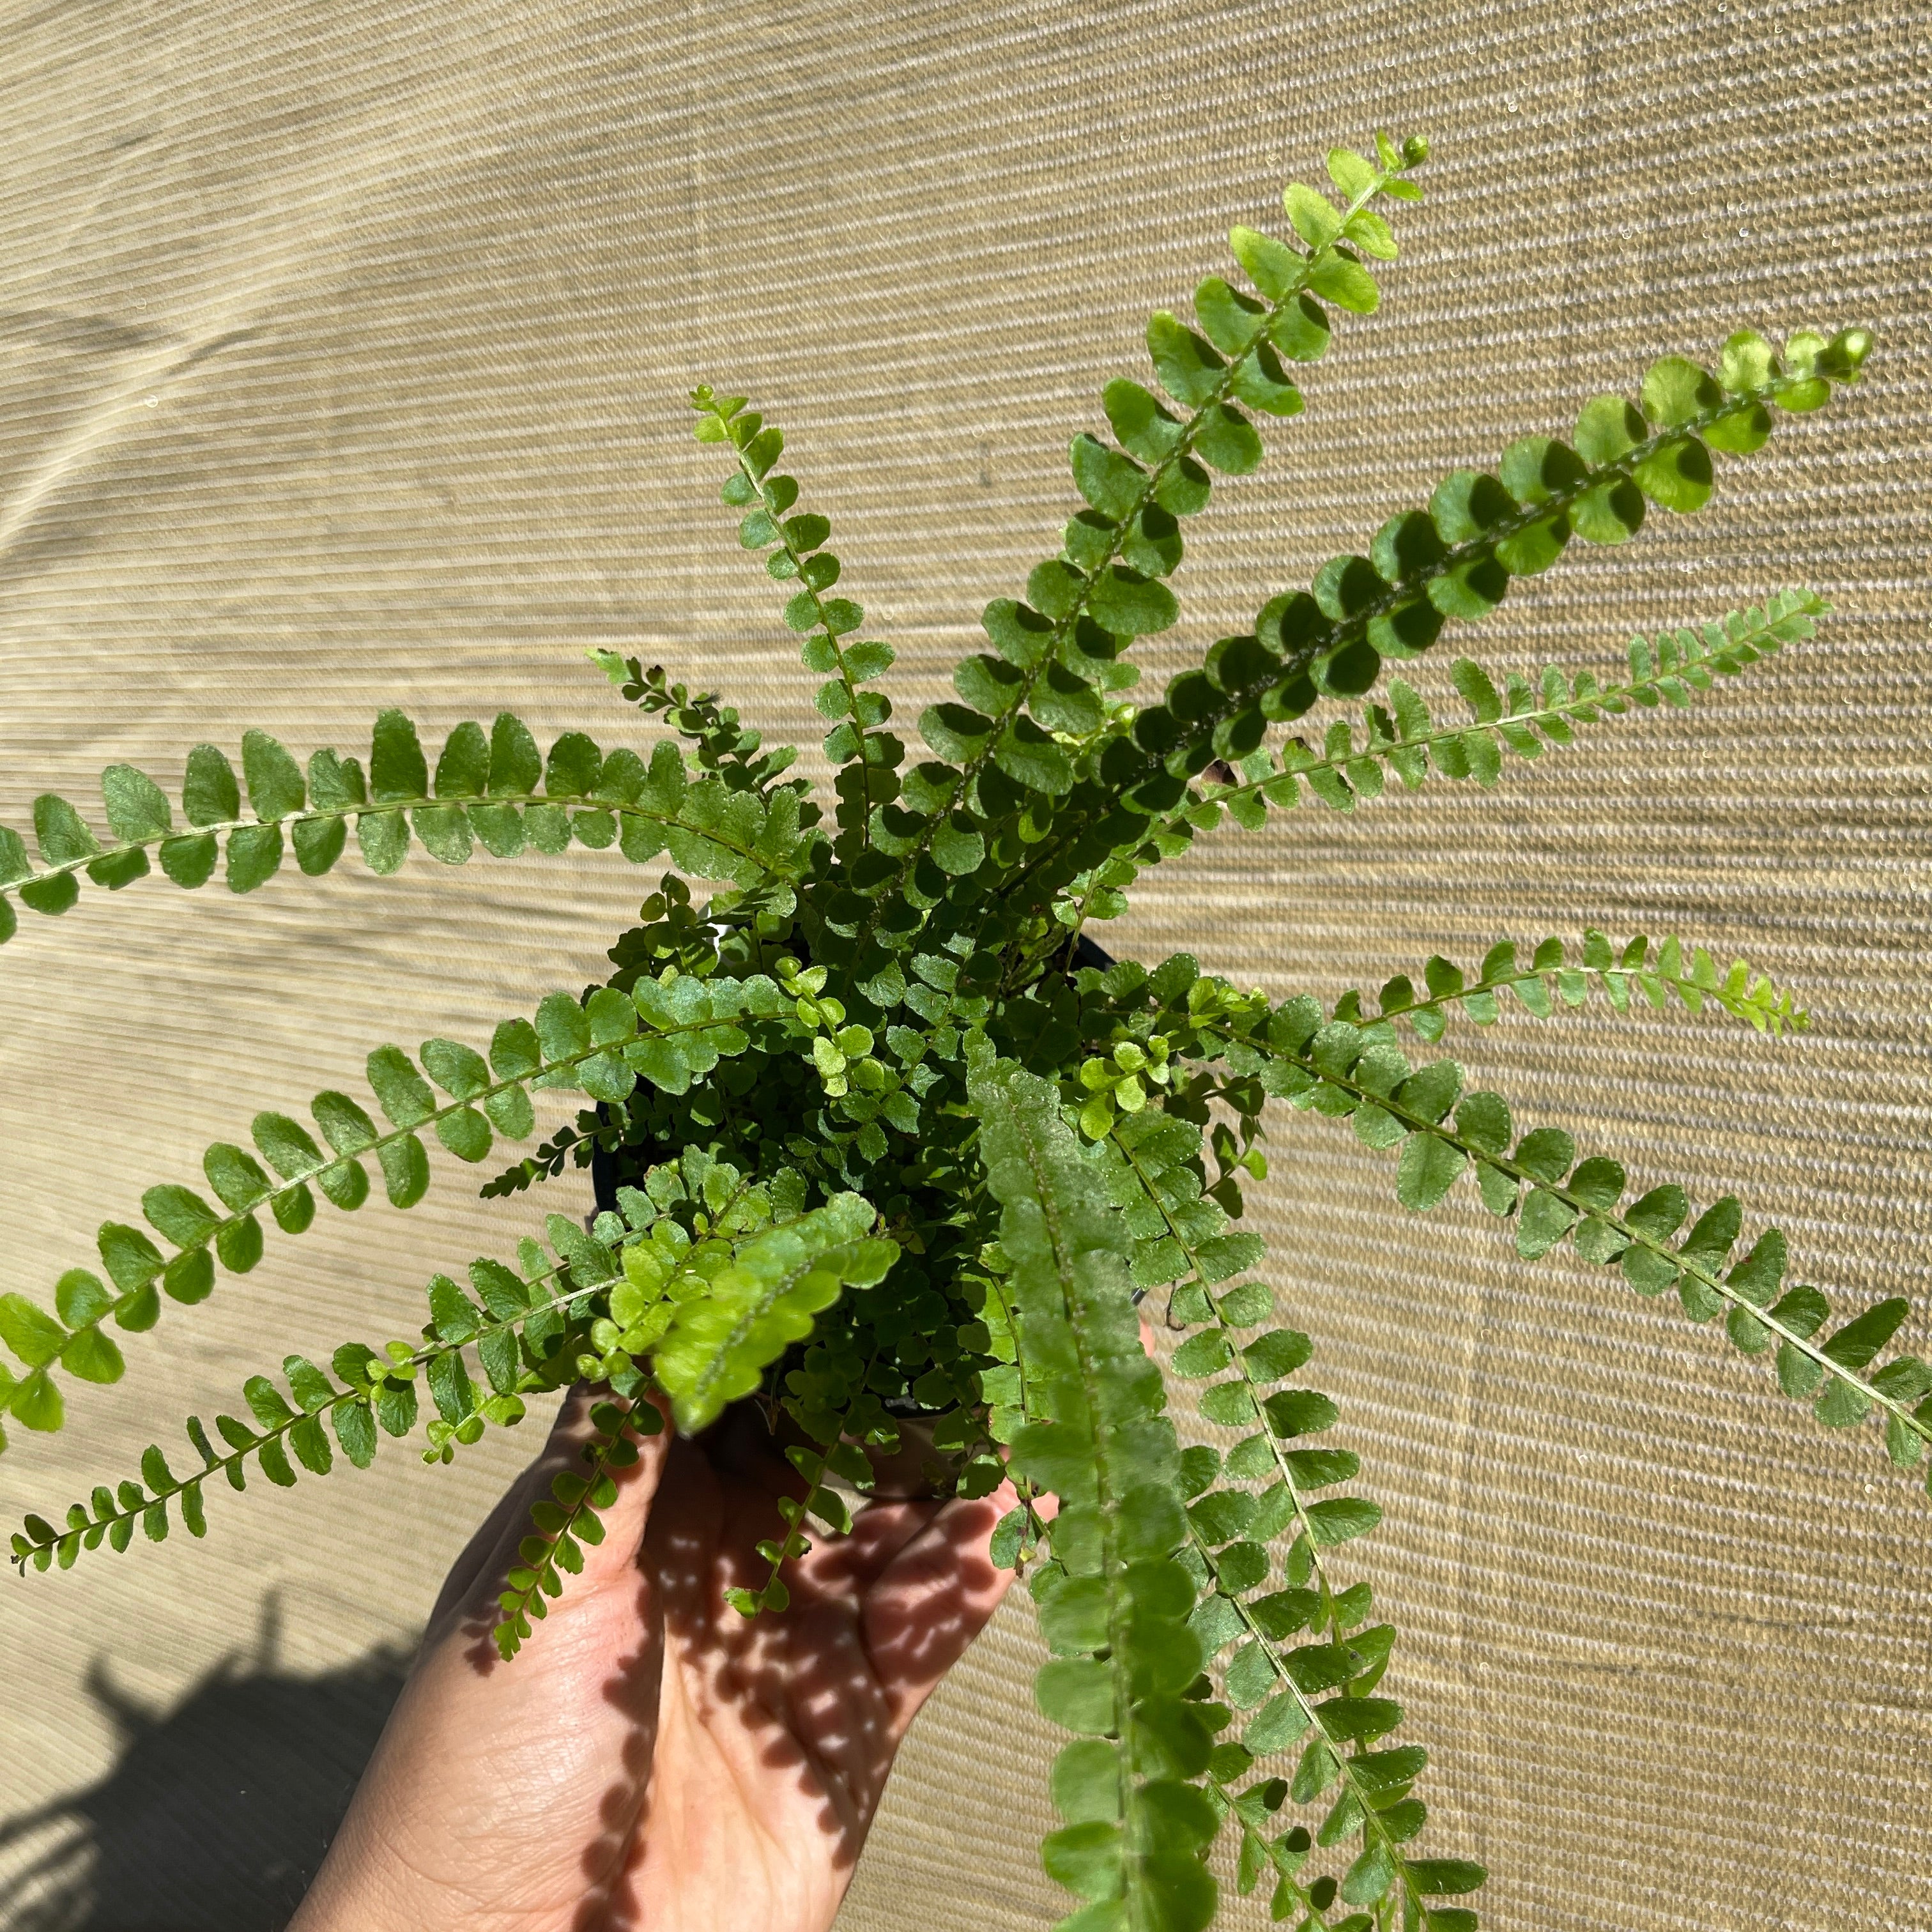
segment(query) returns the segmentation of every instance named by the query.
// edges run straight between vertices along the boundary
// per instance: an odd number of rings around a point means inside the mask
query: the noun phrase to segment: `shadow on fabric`
[[[0,1853],[24,1840],[47,1842],[22,1872],[0,1883],[0,1926],[7,1932],[278,1932],[292,1916],[338,1825],[409,1669],[410,1649],[383,1647],[332,1672],[304,1676],[278,1662],[278,1606],[272,1598],[251,1651],[226,1658],[167,1710],[150,1711],[116,1686],[104,1661],[93,1666],[86,1688],[119,1732],[114,1766],[94,1784],[32,1814],[0,1822]]]

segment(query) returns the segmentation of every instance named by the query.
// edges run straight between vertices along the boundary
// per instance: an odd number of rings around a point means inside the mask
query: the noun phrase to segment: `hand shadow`
[[[282,1666],[278,1657],[278,1604],[270,1598],[252,1650],[225,1658],[167,1709],[150,1710],[116,1686],[105,1658],[91,1666],[86,1688],[119,1734],[116,1763],[95,1784],[32,1813],[0,1822],[0,1852],[31,1846],[25,1868],[0,1882],[0,1925],[10,1932],[278,1932],[292,1914],[332,1837],[409,1669],[411,1647],[380,1647],[335,1670],[307,1676]]]

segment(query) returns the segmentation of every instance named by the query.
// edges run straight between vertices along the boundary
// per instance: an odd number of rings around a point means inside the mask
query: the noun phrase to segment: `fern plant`
[[[1892,1299],[1842,1320],[1736,1199],[1646,1184],[1426,1053],[1455,1022],[1673,1002],[1778,1034],[1804,1022],[1786,990],[1676,938],[1496,944],[1471,976],[1443,958],[1363,994],[1268,1002],[1176,956],[1152,968],[1107,958],[1088,929],[1120,914],[1141,872],[1310,795],[1341,812],[1438,776],[1481,784],[1636,707],[1684,704],[1812,631],[1825,604],[1805,590],[1630,645],[1628,675],[1450,669],[1463,717],[1383,668],[1424,656],[1579,541],[1615,545],[1709,497],[1716,468],[1859,376],[1868,334],[1731,335],[1711,370],[1667,355],[1625,396],[1586,400],[1568,440],[1533,434],[1388,520],[1144,701],[1131,647],[1175,626],[1184,524],[1264,456],[1258,419],[1290,420],[1340,316],[1370,315],[1425,144],[1377,136],[1375,158],[1334,150],[1328,192],[1288,187],[1287,236],[1232,231],[1244,287],[1214,274],[1146,332],[1156,388],[1122,378],[1070,449],[1078,507],[1018,598],[1001,598],[909,752],[882,684],[895,657],[843,590],[828,521],[779,466],[785,437],[737,395],[694,389],[695,433],[820,685],[828,799],[718,701],[614,652],[592,652],[621,698],[670,734],[636,750],[572,732],[542,751],[515,716],[458,727],[431,756],[400,712],[379,716],[367,763],[322,749],[302,765],[265,733],[190,752],[178,800],[127,764],[103,775],[105,833],[58,796],[35,802],[35,844],[0,830],[0,934],[148,874],[252,892],[286,863],[325,874],[355,840],[369,868],[591,850],[672,866],[613,947],[605,984],[554,992],[482,1042],[377,1046],[362,1090],[318,1094],[308,1121],[268,1112],[203,1158],[204,1184],[160,1183],[38,1302],[0,1299],[0,1402],[20,1426],[55,1430],[80,1384],[120,1378],[123,1344],[310,1227],[320,1210],[419,1201],[442,1153],[472,1165],[535,1133],[538,1090],[581,1094],[583,1110],[482,1190],[507,1198],[576,1165],[596,1169],[601,1210],[430,1282],[422,1332],[253,1377],[241,1407],[12,1538],[24,1569],[206,1527],[210,1493],[356,1464],[421,1424],[430,1462],[519,1420],[530,1396],[583,1377],[610,1391],[585,1467],[539,1505],[502,1598],[497,1641],[513,1655],[578,1567],[638,1431],[704,1429],[733,1402],[760,1403],[799,1472],[761,1586],[734,1594],[746,1616],[784,1614],[787,1566],[874,1482],[872,1451],[928,1427],[932,1484],[970,1496],[1017,1479],[995,1559],[1025,1568],[1048,1646],[1036,1700],[1072,1737],[1053,1760],[1047,1870],[1076,1898],[1078,1932],[1194,1932],[1216,1909],[1209,1847],[1230,1834],[1236,1886],[1270,1885],[1274,1917],[1329,1932],[1473,1932],[1481,1868],[1426,1849],[1420,1746],[1388,1689],[1395,1636],[1352,1548],[1378,1524],[1330,1398],[1304,1378],[1316,1345],[1278,1316],[1259,1236],[1238,1228],[1270,1098],[1325,1116],[1390,1157],[1399,1208],[1424,1214],[1466,1182],[1528,1257],[1559,1245],[1724,1334],[1833,1429],[1876,1421],[1893,1462],[1913,1469],[1932,1436],[1932,1368],[1888,1348],[1909,1310]],[[1170,1382],[1142,1345],[1142,1316],[1173,1331]]]

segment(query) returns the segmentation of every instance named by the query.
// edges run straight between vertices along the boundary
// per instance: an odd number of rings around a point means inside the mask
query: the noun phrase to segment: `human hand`
[[[488,1634],[532,1504],[590,1436],[589,1398],[569,1396],[543,1453],[494,1510],[454,1566],[428,1624],[419,1656],[329,1852],[289,1932],[714,1932],[732,1924],[770,1932],[825,1932],[842,1901],[898,1748],[919,1707],[994,1611],[1012,1578],[988,1559],[990,1532],[1013,1498],[870,1504],[846,1538],[826,1538],[786,1568],[791,1608],[748,1620],[724,1601],[726,1587],[761,1586],[767,1569],[755,1544],[784,1534],[776,1501],[803,1487],[753,1416],[729,1418],[699,1442],[648,1437],[603,1518],[608,1533],[512,1664],[499,1660]]]

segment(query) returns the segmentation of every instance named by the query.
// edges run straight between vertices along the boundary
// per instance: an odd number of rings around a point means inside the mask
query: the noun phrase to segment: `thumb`
[[[425,1639],[434,1639],[450,1624],[493,1610],[525,1540],[539,1533],[531,1515],[534,1505],[547,1500],[566,1508],[554,1486],[561,1475],[588,1480],[606,1459],[586,1460],[586,1451],[612,1439],[597,1427],[592,1415],[610,1405],[626,1418],[622,1438],[627,1444],[604,1468],[616,1492],[614,1502],[598,1510],[590,1534],[573,1536],[584,1557],[584,1574],[571,1579],[572,1593],[597,1589],[616,1579],[634,1576],[635,1558],[663,1468],[669,1436],[660,1410],[648,1396],[634,1403],[580,1383],[568,1392],[542,1449],[502,1498],[451,1569],[430,1620]]]

